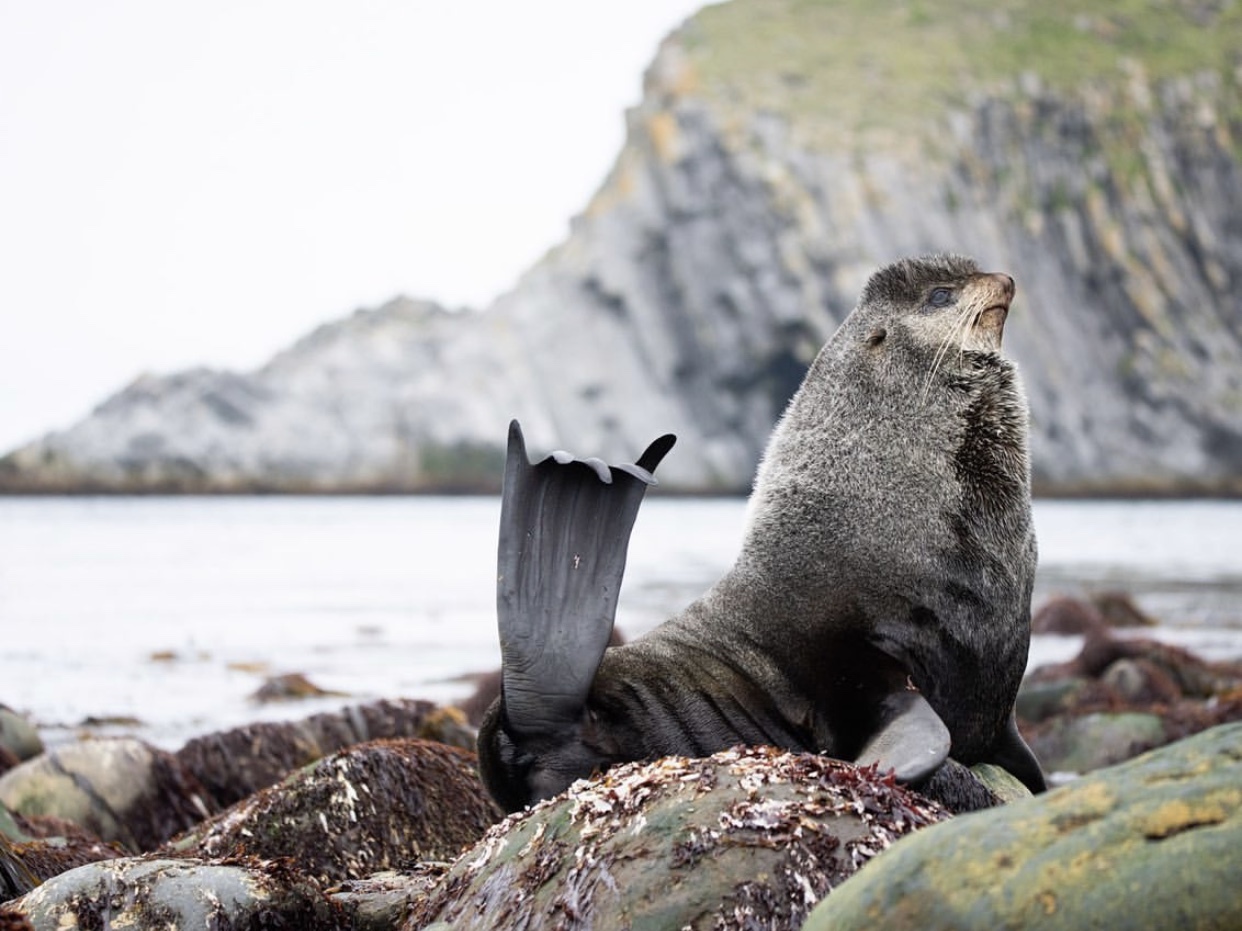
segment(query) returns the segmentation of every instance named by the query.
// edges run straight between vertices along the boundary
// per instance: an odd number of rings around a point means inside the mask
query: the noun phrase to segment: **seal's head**
[[[851,321],[852,327],[873,348],[897,346],[922,357],[930,353],[933,370],[966,352],[999,353],[1004,326],[1015,291],[1014,281],[1008,274],[981,272],[972,259],[953,255],[935,255],[901,260],[878,270],[868,281]]]

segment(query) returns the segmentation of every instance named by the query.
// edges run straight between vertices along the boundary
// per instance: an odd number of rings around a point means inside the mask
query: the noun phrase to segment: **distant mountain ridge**
[[[660,469],[664,486],[688,492],[745,491],[771,427],[819,347],[853,305],[869,272],[895,257],[932,251],[962,251],[1018,279],[1018,299],[1006,333],[1006,350],[1019,360],[1032,404],[1035,488],[1055,494],[1242,494],[1242,7],[1196,2],[1149,4],[1021,0],[936,4],[834,0],[734,0],[706,8],[664,42],[646,76],[643,101],[628,114],[628,138],[610,174],[562,243],[486,310],[456,312],[404,298],[320,328],[255,372],[192,371],[134,382],[82,421],[0,458],[0,489],[11,491],[345,492],[494,490],[499,480],[506,423],[519,416],[534,452],[562,447],[619,460],[636,456],[651,438],[671,430],[681,441]]]

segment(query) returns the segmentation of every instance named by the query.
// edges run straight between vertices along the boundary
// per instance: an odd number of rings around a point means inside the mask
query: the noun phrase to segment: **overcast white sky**
[[[403,293],[457,306],[486,304],[567,232],[567,224],[603,179],[624,137],[623,110],[639,101],[642,73],[661,39],[702,4],[700,0],[0,0],[0,451],[70,423],[141,372],[167,372],[195,365],[251,368],[318,324]]]

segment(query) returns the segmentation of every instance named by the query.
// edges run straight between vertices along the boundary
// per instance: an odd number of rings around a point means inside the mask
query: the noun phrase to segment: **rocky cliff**
[[[659,433],[674,431],[682,440],[660,471],[664,485],[687,491],[745,490],[769,430],[819,346],[849,310],[871,269],[897,256],[930,251],[961,251],[1017,278],[1019,296],[1006,333],[1007,349],[1022,365],[1032,406],[1035,485],[1042,493],[1242,493],[1242,4],[1192,0],[1155,4],[1086,0],[925,3],[890,0],[736,0],[704,9],[661,45],[615,166],[564,242],[485,311],[455,312],[404,299],[321,328],[253,373],[195,371],[134,382],[77,425],[8,454],[0,463],[0,487],[10,490],[354,491],[495,488],[508,418],[521,418],[533,451],[558,447],[616,458],[633,457]]]

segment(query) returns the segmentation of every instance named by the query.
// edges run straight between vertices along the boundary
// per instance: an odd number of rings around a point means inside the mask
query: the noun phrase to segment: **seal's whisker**
[[[932,382],[947,357],[953,343],[957,344],[959,361],[964,353],[964,346],[965,336],[974,315],[974,307],[964,307],[954,321],[945,337],[938,346],[920,393],[920,404],[925,403]]]

